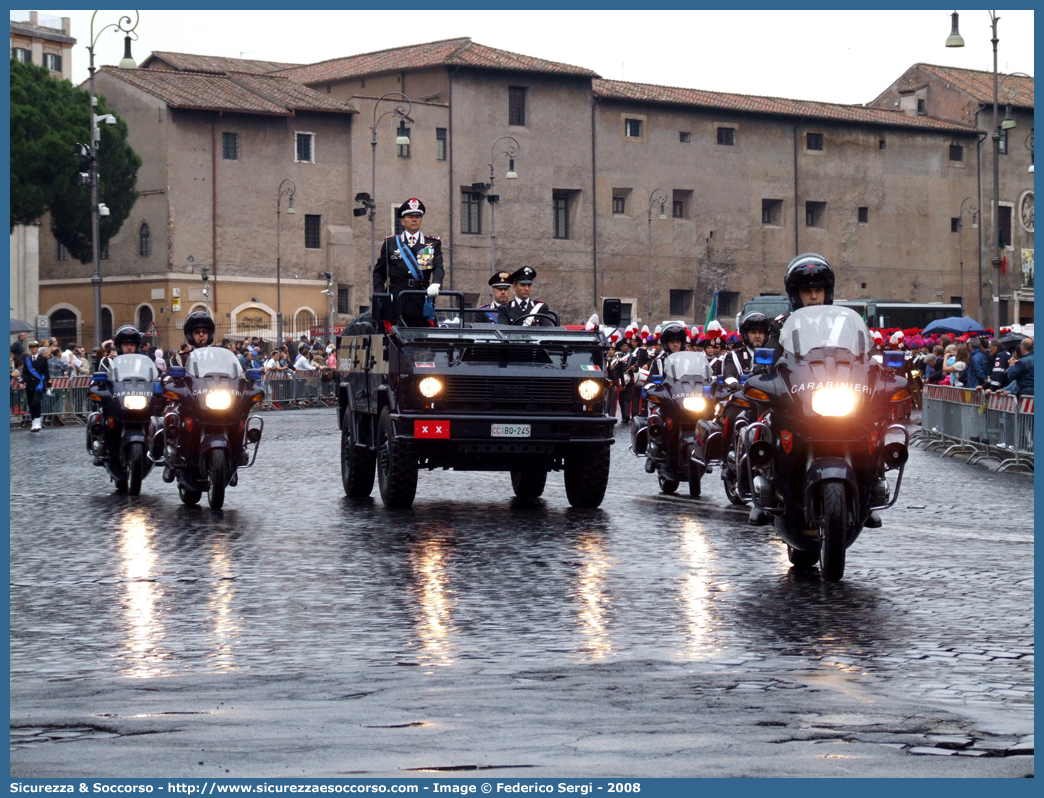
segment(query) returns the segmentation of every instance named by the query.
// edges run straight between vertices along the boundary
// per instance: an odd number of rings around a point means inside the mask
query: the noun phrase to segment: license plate
[[[531,425],[527,424],[521,425],[493,424],[491,428],[491,437],[530,437],[531,433]]]

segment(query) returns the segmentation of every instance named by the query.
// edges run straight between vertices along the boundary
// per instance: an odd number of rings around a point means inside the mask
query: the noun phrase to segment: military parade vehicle
[[[462,293],[445,290],[440,296],[456,302],[456,309],[437,308],[438,327],[409,327],[402,322],[401,299],[421,291],[403,291],[396,295],[374,294],[370,312],[354,319],[338,339],[338,421],[341,431],[341,467],[344,490],[350,498],[370,496],[376,475],[382,500],[387,507],[410,507],[415,499],[419,470],[509,471],[514,495],[527,500],[542,495],[549,471],[563,471],[567,499],[573,507],[592,508],[601,505],[607,484],[615,418],[610,411],[605,357],[610,343],[601,331],[568,330],[557,325],[494,324],[482,310],[466,308]],[[602,316],[610,326],[619,314],[619,300],[606,300]]]

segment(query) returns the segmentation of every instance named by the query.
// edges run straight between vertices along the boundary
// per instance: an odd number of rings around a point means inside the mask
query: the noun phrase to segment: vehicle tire
[[[523,471],[516,470],[511,472],[511,482],[515,496],[521,499],[535,499],[540,497],[544,491],[548,472],[541,470],[533,471],[529,470]]]
[[[564,467],[564,480],[567,498],[571,506],[579,508],[597,508],[602,503],[608,482],[610,463],[610,444],[606,443],[595,446],[577,449],[566,455]]]
[[[371,496],[376,474],[376,457],[373,451],[356,445],[352,432],[352,412],[349,407],[345,412],[341,433],[341,470],[342,482],[345,493],[349,498],[364,498]]]
[[[178,489],[180,498],[183,504],[187,506],[196,506],[200,501],[202,496],[202,492],[197,490],[192,490],[184,486],[179,484]]]
[[[809,552],[793,548],[787,545],[788,554],[788,558],[792,565],[800,569],[808,569],[814,567],[819,561],[819,552]]]
[[[658,481],[661,492],[668,494],[674,494],[677,490],[680,484],[680,481],[670,480],[665,478],[661,475],[658,475]]]
[[[136,496],[140,494],[141,487],[144,473],[144,448],[143,444],[139,442],[129,444],[127,455],[127,471],[128,475],[127,488],[127,492],[132,496]]]
[[[701,482],[703,474],[703,469],[693,463],[690,462],[688,483],[689,493],[690,497],[697,498],[701,496]]]
[[[841,482],[832,481],[824,483],[819,491],[822,504],[822,516],[820,524],[821,543],[819,556],[821,575],[825,581],[838,581],[842,579],[845,567],[846,521],[847,517],[845,484]]]
[[[416,493],[418,473],[416,460],[410,443],[396,442],[392,436],[392,427],[389,409],[385,408],[381,414],[378,425],[377,458],[376,466],[380,495],[385,506],[389,508],[408,508],[412,506]]]
[[[223,449],[213,449],[210,454],[210,478],[208,492],[208,502],[211,510],[220,510],[223,506],[225,498],[225,491],[229,477],[228,473],[227,452]]]

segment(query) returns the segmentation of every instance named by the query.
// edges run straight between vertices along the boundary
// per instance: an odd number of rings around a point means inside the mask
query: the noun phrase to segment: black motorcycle
[[[759,415],[758,404],[743,394],[742,389],[748,377],[743,375],[740,383],[730,390],[724,384],[723,377],[718,377],[718,390],[720,398],[714,418],[700,421],[697,426],[690,468],[702,469],[709,473],[714,464],[720,465],[722,481],[726,495],[732,504],[741,505],[749,501],[749,487],[745,485],[744,470],[740,461],[739,432],[753,419]]]
[[[697,497],[701,494],[701,480],[706,468],[690,465],[697,424],[713,416],[715,404],[713,391],[714,383],[709,362],[702,352],[681,351],[670,355],[663,361],[663,374],[651,378],[644,391],[649,412],[648,416],[635,416],[631,422],[632,451],[639,456],[647,456],[645,467],[648,473],[657,473],[661,491],[670,494],[677,490],[681,482],[688,482],[690,496]]]
[[[786,319],[780,334],[781,355],[774,365],[775,349],[757,349],[755,363],[772,364],[765,374],[751,375],[743,392],[745,398],[768,409],[739,433],[740,460],[753,503],[773,515],[776,531],[787,545],[791,563],[804,569],[818,562],[823,580],[838,581],[844,576],[846,550],[870,521],[872,512],[891,507],[897,499],[908,452],[908,436],[904,426],[890,423],[895,406],[910,399],[906,379],[894,372],[903,367],[903,352],[887,352],[881,365],[871,357],[872,338],[860,315],[841,306],[814,306],[796,310]],[[896,471],[894,488],[886,477],[888,471]]]
[[[119,492],[135,496],[140,493],[142,482],[152,468],[152,461],[146,456],[147,434],[151,417],[162,411],[164,399],[159,394],[159,373],[152,360],[143,354],[124,354],[112,358],[109,370],[94,372],[88,394],[96,408],[88,415],[86,427],[86,449],[94,458],[94,466],[104,466]]]
[[[264,398],[264,392],[253,384],[261,377],[261,370],[253,369],[244,372],[237,358],[230,350],[220,347],[206,347],[192,351],[186,367],[173,367],[164,382],[164,396],[172,403],[153,432],[151,449],[153,457],[161,457],[171,473],[163,475],[166,481],[177,481],[181,501],[187,505],[196,505],[206,490],[210,507],[216,510],[223,506],[226,487],[238,484],[238,470],[253,466],[263,428],[262,418],[249,412]]]

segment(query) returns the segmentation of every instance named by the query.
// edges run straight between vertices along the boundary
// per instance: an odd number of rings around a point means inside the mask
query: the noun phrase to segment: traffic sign
[[[143,335],[151,337],[158,337],[158,331],[155,322],[151,322]]]

